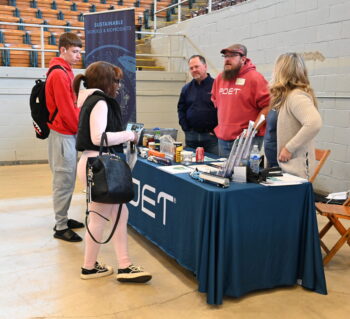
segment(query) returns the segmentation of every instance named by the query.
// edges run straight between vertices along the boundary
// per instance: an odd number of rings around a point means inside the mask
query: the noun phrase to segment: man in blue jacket
[[[203,147],[206,152],[218,154],[218,142],[213,129],[217,126],[217,111],[211,100],[211,90],[214,79],[207,72],[207,67],[205,58],[200,55],[192,55],[188,61],[189,69],[193,80],[185,85],[182,89],[178,104],[178,109],[179,123],[185,133],[186,146],[194,148]]]

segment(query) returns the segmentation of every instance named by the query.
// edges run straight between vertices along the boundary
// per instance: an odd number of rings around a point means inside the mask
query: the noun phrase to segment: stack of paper
[[[271,177],[267,178],[266,182],[262,182],[261,184],[265,186],[280,186],[293,185],[300,184],[308,182],[308,180],[303,178],[286,173],[283,173],[283,176],[273,177]]]
[[[189,166],[179,165],[173,165],[169,166],[162,166],[156,167],[159,169],[171,174],[175,174],[188,173],[193,171],[194,170],[188,167]]]
[[[345,192],[347,191],[343,192],[331,193],[325,198],[332,200],[334,199],[335,200],[346,200],[349,195],[349,192]]]

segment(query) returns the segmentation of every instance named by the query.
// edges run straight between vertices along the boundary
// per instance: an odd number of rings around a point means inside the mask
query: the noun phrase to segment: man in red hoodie
[[[214,81],[212,89],[212,100],[218,111],[218,124],[214,131],[218,139],[219,155],[228,157],[235,139],[248,127],[249,121],[253,121],[257,123],[261,114],[268,115],[269,95],[268,84],[264,77],[257,71],[255,66],[247,56],[247,48],[241,44],[235,44],[222,50],[221,53],[224,59],[224,71],[218,75]],[[261,148],[265,129],[259,126],[257,135],[253,141],[253,144],[258,144]]]
[[[52,70],[47,79],[45,90],[46,101],[52,123],[47,123],[50,129],[50,133],[48,141],[48,153],[50,168],[53,175],[53,206],[55,214],[56,224],[54,228],[54,237],[60,239],[70,242],[77,242],[83,239],[71,229],[84,227],[84,224],[72,219],[68,219],[68,211],[71,201],[76,179],[77,156],[77,152],[75,148],[76,140],[76,134],[78,129],[79,109],[76,105],[76,98],[72,86],[74,75],[71,67],[81,60],[81,54],[82,44],[81,40],[76,34],[67,32],[62,34],[59,39],[59,56],[52,59],[49,66],[50,68],[56,65],[63,67]]]

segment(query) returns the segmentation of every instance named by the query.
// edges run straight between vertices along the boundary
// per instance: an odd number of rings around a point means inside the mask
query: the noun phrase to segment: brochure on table
[[[270,177],[266,179],[266,182],[262,182],[261,185],[268,186],[280,186],[293,185],[300,184],[308,182],[308,180],[303,178],[286,173],[283,173],[283,176]]]

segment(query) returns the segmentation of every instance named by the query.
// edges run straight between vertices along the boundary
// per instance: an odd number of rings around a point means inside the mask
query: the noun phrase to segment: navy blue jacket
[[[178,104],[178,109],[179,123],[183,130],[184,131],[188,131],[193,130],[199,132],[212,132],[217,125],[217,111],[211,100],[211,91],[214,80],[209,74],[200,84],[194,79],[183,87],[180,96]]]

